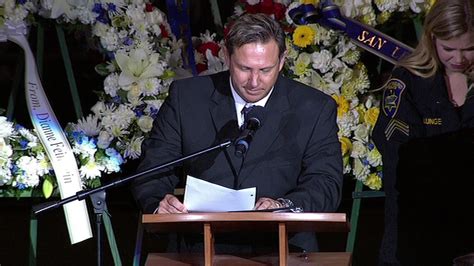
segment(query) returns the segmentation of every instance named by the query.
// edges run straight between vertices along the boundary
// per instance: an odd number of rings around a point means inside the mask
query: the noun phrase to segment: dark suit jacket
[[[342,163],[340,145],[337,135],[338,128],[336,122],[336,105],[332,98],[313,88],[280,76],[268,101],[265,108],[266,115],[262,127],[257,131],[244,159],[237,158],[234,154],[234,146],[204,155],[194,160],[184,163],[183,168],[187,174],[213,183],[232,188],[237,178],[237,189],[257,186],[257,198],[266,197],[276,199],[281,197],[289,199],[297,206],[301,207],[307,212],[334,212],[339,205],[342,185]],[[200,150],[236,137],[239,133],[234,102],[229,82],[229,72],[222,72],[217,74],[175,81],[170,88],[170,94],[161,108],[149,138],[144,141],[142,148],[142,159],[139,171]],[[166,194],[171,193],[180,180],[171,167],[156,175],[139,179],[133,185],[133,193],[146,214],[153,212]]]

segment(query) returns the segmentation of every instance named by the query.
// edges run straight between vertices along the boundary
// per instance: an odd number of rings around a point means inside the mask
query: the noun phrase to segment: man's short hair
[[[249,43],[267,43],[273,39],[276,41],[279,49],[279,57],[281,58],[286,49],[285,39],[285,35],[279,23],[267,15],[263,14],[245,14],[238,18],[231,26],[226,38],[225,44],[229,55],[233,55],[234,49]]]

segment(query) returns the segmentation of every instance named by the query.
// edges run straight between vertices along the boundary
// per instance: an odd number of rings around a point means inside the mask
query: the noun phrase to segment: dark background
[[[38,232],[37,265],[92,265],[96,263],[96,239],[92,238],[75,245],[70,244],[63,212],[60,208],[42,214],[38,217]],[[28,265],[29,245],[29,229],[31,207],[46,200],[31,198],[0,198],[0,265]],[[60,123],[64,126],[69,122],[76,122],[75,113],[54,26],[50,21],[40,20],[45,29],[45,45],[44,68],[42,76],[43,86]],[[94,66],[104,61],[104,57],[94,47],[86,31],[76,31],[66,28],[66,37],[83,110],[83,115],[88,115],[90,107],[98,101],[94,91],[102,90],[103,78],[94,71]],[[108,193],[107,201],[116,239],[123,265],[132,265],[136,233],[139,217],[138,209],[127,187],[112,188]],[[375,265],[383,227],[383,198],[369,198],[362,201],[354,255],[354,265]],[[0,44],[0,108],[6,109],[17,68],[23,59],[22,49],[10,42]],[[191,15],[192,35],[196,36],[208,29],[215,31],[210,7],[207,0],[191,0]],[[344,251],[347,234],[321,234],[319,239],[322,251]],[[15,102],[14,120],[28,128],[32,128],[25,102],[22,83]],[[389,70],[392,66],[384,62],[379,67],[379,60],[375,56],[365,55],[364,59],[371,75],[371,80],[374,88],[381,83],[384,75],[378,75],[376,68]],[[346,177],[343,198],[339,211],[347,213],[349,218],[352,205],[352,192],[354,188],[354,180]],[[233,11],[233,1],[219,1],[223,22]],[[393,34],[401,40],[409,44],[413,43],[414,38],[409,26],[403,34]],[[105,265],[113,265],[113,261],[104,235],[104,253]],[[157,244],[156,240],[145,236],[144,251],[154,249]],[[29,39],[33,52],[36,44],[36,30],[32,28]],[[125,176],[133,171],[134,163],[128,165],[121,175]],[[164,1],[154,3],[162,10],[166,12]],[[94,232],[94,215],[89,207],[92,227]]]

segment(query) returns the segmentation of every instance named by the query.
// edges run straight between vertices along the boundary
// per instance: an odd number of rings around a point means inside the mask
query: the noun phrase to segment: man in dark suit
[[[172,82],[169,96],[161,108],[149,138],[142,145],[142,159],[139,169],[146,169],[237,137],[242,123],[241,110],[248,105],[264,106],[265,116],[261,128],[257,130],[247,152],[243,158],[236,156],[234,146],[203,155],[182,165],[186,174],[223,186],[236,189],[257,187],[257,200],[254,208],[258,210],[290,206],[299,206],[306,212],[334,212],[339,205],[342,185],[342,160],[336,120],[336,105],[332,98],[315,89],[281,76],[280,72],[284,65],[286,50],[284,33],[276,21],[263,14],[243,15],[232,26],[226,39],[226,59],[230,70],[213,75],[197,77]],[[133,183],[133,192],[145,213],[187,213],[186,206],[171,193],[180,180],[173,167],[153,176],[140,179]],[[315,235],[305,237],[295,236],[294,244],[309,251],[316,249]]]

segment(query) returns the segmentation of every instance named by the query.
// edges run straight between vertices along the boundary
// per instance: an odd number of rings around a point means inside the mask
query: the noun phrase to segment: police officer
[[[436,257],[436,249],[452,260],[460,249],[451,254],[445,250],[448,244],[454,247],[455,243],[429,243],[430,251],[412,249],[406,246],[401,247],[399,240],[411,245],[410,240],[420,239],[429,240],[425,232],[420,235],[424,225],[416,221],[406,221],[414,217],[420,218],[419,208],[431,208],[422,222],[430,223],[435,217],[435,206],[425,198],[435,199],[435,194],[426,193],[414,203],[412,210],[405,212],[404,206],[409,206],[411,196],[416,195],[416,191],[436,189],[442,184],[440,174],[451,167],[440,168],[439,163],[449,161],[460,164],[448,156],[453,156],[458,152],[457,148],[462,148],[466,156],[457,156],[463,160],[472,155],[465,144],[471,145],[472,135],[468,128],[474,128],[474,90],[472,70],[474,59],[474,23],[473,18],[474,0],[438,0],[426,16],[422,38],[413,53],[404,58],[393,71],[390,79],[384,87],[381,109],[381,113],[373,132],[373,138],[383,157],[383,177],[386,196],[385,203],[385,228],[379,256],[379,265],[428,265],[429,256]],[[429,189],[420,186],[432,176],[438,176],[436,184],[431,184]],[[432,265],[450,265],[451,260],[443,264],[439,256]],[[397,200],[399,191],[401,200],[409,205],[400,205],[400,217]],[[419,150],[405,148],[406,143],[410,143]],[[400,240],[398,232],[399,217],[401,226],[406,224],[410,226],[400,228]],[[415,187],[410,193],[401,190]],[[418,160],[415,155],[422,156],[422,160]],[[440,242],[446,238],[439,237]]]

